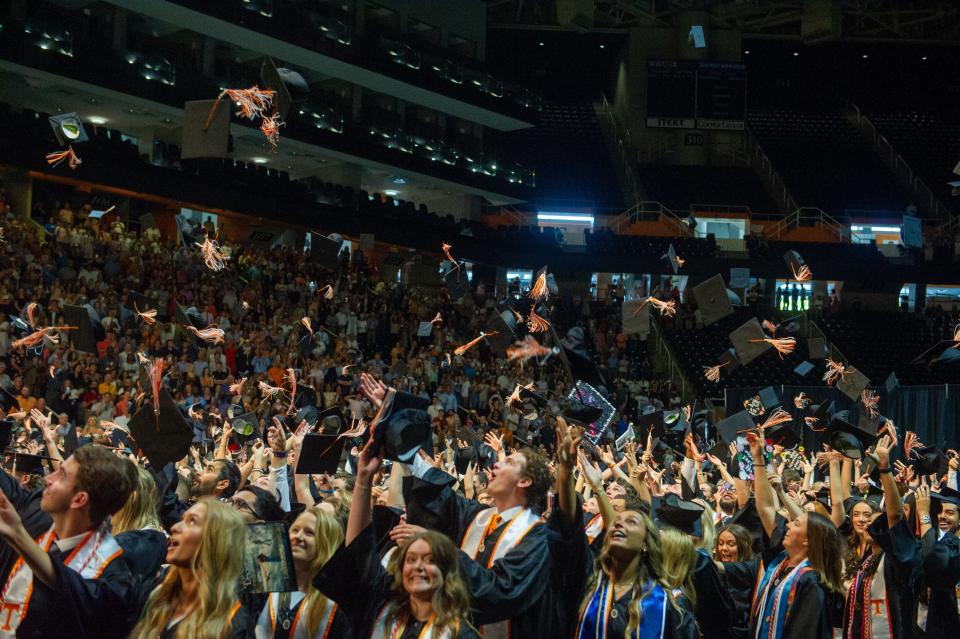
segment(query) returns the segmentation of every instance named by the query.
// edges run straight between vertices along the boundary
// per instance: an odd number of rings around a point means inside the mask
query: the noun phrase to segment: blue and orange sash
[[[783,637],[791,606],[794,600],[800,576],[812,570],[807,559],[795,567],[774,587],[773,583],[775,577],[786,569],[787,556],[784,551],[765,572],[756,590],[751,615],[751,625],[755,628],[754,639],[779,639]]]
[[[601,571],[598,576],[597,584],[578,622],[576,639],[607,639],[607,628],[613,606],[614,587],[607,575]],[[668,603],[666,591],[658,584],[649,581],[645,586],[645,593],[641,601],[641,617],[637,628],[629,635],[629,639],[658,639],[663,636]]]

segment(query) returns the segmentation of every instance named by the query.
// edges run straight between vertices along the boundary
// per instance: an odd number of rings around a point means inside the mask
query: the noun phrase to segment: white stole
[[[386,619],[390,606],[384,606],[377,618],[370,639],[399,639],[403,633],[403,628],[396,620],[388,630],[386,623]],[[436,632],[434,626],[435,616],[431,616],[430,620],[426,624],[419,634],[418,639],[453,639],[452,634],[448,631],[440,633]]]
[[[20,622],[26,616],[33,589],[33,571],[20,557],[11,570],[0,598],[0,639],[14,639]],[[122,554],[122,549],[111,534],[101,531],[89,531],[75,548],[71,550],[63,564],[79,573],[84,579],[97,579],[114,559]],[[57,538],[52,527],[46,532],[35,540],[46,553]]]
[[[336,611],[337,605],[329,599],[326,599],[325,612],[316,632],[312,635],[308,635],[307,624],[302,618],[308,606],[305,595],[300,601],[295,615],[289,627],[288,637],[292,639],[311,639],[311,637],[326,637]],[[275,636],[278,616],[280,607],[280,593],[271,593],[268,602],[269,617],[271,626],[271,637]]]

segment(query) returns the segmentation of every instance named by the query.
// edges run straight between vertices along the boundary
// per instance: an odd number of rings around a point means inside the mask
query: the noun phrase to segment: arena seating
[[[749,126],[800,206],[815,206],[838,218],[848,210],[869,210],[873,212],[888,211],[891,217],[900,215],[911,200],[910,195],[840,111],[802,111],[787,109],[767,109],[750,111],[747,118]]]
[[[857,313],[849,312],[826,317],[816,322],[827,337],[852,365],[869,377],[872,385],[882,385],[891,372],[896,372],[898,379],[903,384],[960,383],[960,368],[955,365],[909,366],[910,361],[940,340],[952,338],[954,322],[945,314],[924,318],[911,313],[873,312],[862,311]]]
[[[656,201],[677,212],[686,212],[696,205],[727,205],[740,206],[755,212],[772,212],[776,210],[776,206],[765,191],[759,178],[752,169],[743,167],[715,166],[640,165],[638,169],[639,178],[645,193],[645,199]]]
[[[685,238],[653,237],[617,234],[608,229],[604,229],[585,233],[587,249],[608,254],[621,255],[654,256],[659,257],[667,252],[672,243],[678,253],[686,258],[712,258],[716,251],[716,244],[714,238]]]

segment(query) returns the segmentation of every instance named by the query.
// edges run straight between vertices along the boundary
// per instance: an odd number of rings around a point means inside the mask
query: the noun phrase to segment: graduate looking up
[[[104,525],[105,521],[123,506],[136,483],[136,470],[132,463],[99,446],[89,445],[80,448],[44,479],[44,489],[24,490],[15,479],[5,472],[0,472],[0,535],[10,546],[3,551],[19,554],[20,558],[14,562],[4,561],[5,572],[0,614],[0,636],[57,636],[76,628],[75,619],[65,618],[54,603],[58,591],[41,585],[53,586],[53,563],[70,568],[86,579],[129,579],[129,569],[121,558],[123,550]]]
[[[957,629],[960,625],[957,585],[960,580],[960,492],[948,487],[941,488],[939,493],[933,493],[924,481],[917,489],[916,504],[921,530],[923,567],[923,584],[928,593],[926,621],[924,637],[928,639],[945,639],[956,636]]]

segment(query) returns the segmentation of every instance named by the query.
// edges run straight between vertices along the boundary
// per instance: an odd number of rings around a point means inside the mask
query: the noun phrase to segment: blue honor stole
[[[775,586],[772,583],[776,576],[787,568],[787,557],[785,551],[780,558],[774,562],[764,574],[757,588],[752,615],[752,621],[757,629],[753,636],[757,639],[782,639],[790,608],[795,596],[800,577],[811,569],[808,560],[804,560],[794,568]]]
[[[576,639],[608,639],[607,627],[613,608],[613,598],[614,588],[609,578],[604,572],[600,571],[596,587],[578,621]],[[629,635],[629,639],[658,639],[663,636],[666,620],[666,613],[668,604],[666,591],[657,583],[649,581],[645,584],[645,593],[641,601],[641,617],[637,628]]]

